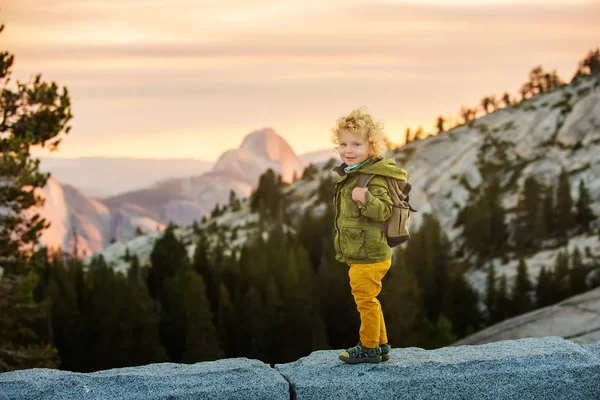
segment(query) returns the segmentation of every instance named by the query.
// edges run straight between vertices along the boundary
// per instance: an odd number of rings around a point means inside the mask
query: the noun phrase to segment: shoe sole
[[[389,354],[382,354],[382,361],[388,361],[390,358]]]
[[[352,364],[367,363],[378,363],[382,361],[382,357],[378,357],[352,358],[347,358],[340,356],[339,357],[340,360],[346,363]]]

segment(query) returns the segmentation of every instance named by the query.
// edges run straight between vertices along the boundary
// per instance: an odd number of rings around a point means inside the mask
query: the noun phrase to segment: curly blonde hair
[[[331,137],[334,147],[333,151],[338,151],[339,145],[339,134],[340,130],[345,129],[353,133],[359,133],[368,144],[372,155],[380,159],[384,157],[388,149],[386,136],[383,130],[384,126],[383,121],[375,121],[371,115],[367,111],[365,107],[361,107],[351,111],[348,115],[338,118],[335,125],[332,129],[332,135]]]

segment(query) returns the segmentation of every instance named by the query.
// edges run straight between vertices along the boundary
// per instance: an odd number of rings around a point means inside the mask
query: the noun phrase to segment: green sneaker
[[[360,342],[355,346],[348,349],[344,352],[340,354],[339,359],[344,362],[352,364],[365,363],[378,363],[382,361],[381,351],[380,347],[373,348],[369,348],[363,347]]]
[[[388,361],[390,358],[391,345],[387,344],[383,344],[378,347],[382,350],[381,351],[382,361]]]

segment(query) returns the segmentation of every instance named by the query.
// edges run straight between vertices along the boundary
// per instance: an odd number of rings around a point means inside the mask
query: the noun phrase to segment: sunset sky
[[[4,0],[0,12],[5,28],[1,47],[15,55],[14,78],[27,80],[40,71],[44,79],[69,87],[73,104],[72,130],[54,157],[104,156],[216,159],[222,152],[238,146],[247,133],[270,125],[284,137],[298,154],[330,147],[329,132],[337,117],[363,104],[377,117],[385,121],[389,138],[399,143],[406,127],[422,126],[431,131],[437,115],[457,115],[461,105],[476,106],[484,95],[516,94],[531,68],[540,64],[546,69],[556,69],[564,80],[570,81],[580,59],[600,45],[600,1],[566,0],[473,1],[339,0],[250,1],[234,0],[206,1],[188,0]]]

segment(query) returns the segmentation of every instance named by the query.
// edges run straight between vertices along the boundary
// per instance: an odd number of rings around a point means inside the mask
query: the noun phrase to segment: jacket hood
[[[358,173],[378,175],[406,181],[408,178],[408,173],[403,169],[396,166],[396,160],[393,158],[385,158],[377,161],[377,159],[355,171],[352,171],[347,174],[344,171],[345,164],[334,168],[333,170],[341,176],[346,175],[351,176]]]

